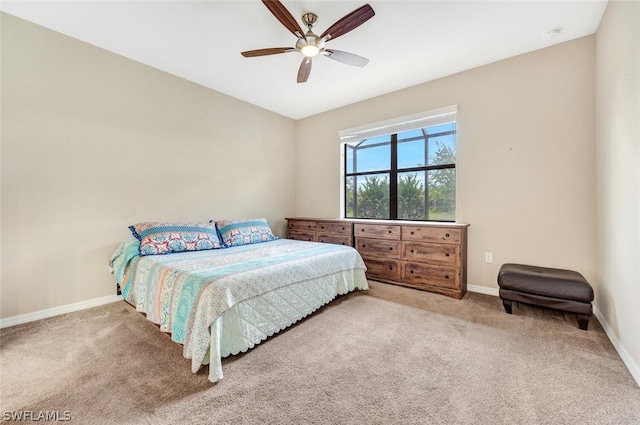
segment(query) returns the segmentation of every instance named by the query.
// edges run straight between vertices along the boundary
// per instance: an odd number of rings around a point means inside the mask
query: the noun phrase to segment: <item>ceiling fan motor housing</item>
[[[317,55],[323,50],[325,46],[325,42],[316,35],[310,31],[305,34],[305,38],[300,38],[296,43],[295,49],[299,51],[304,55],[308,57],[312,57]]]
[[[317,15],[313,13],[305,13],[302,17],[302,21],[308,28],[308,30],[304,37],[297,40],[295,48],[299,51],[306,57],[312,57],[316,56],[324,50],[325,41],[319,38],[311,29],[318,19]]]

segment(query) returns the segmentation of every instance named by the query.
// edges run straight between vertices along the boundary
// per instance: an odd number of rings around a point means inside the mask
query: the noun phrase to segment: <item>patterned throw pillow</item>
[[[151,222],[142,222],[128,227],[132,233],[140,242],[139,252],[141,256],[175,253],[179,252],[205,250],[221,248],[221,243],[215,225],[211,223]]]
[[[272,232],[266,219],[264,218],[256,218],[252,219],[231,221],[230,220],[216,221],[216,225],[218,229],[223,244],[228,247],[272,241],[279,239]]]

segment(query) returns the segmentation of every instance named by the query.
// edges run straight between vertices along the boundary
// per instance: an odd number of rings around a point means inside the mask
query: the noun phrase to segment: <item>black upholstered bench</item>
[[[512,301],[533,305],[577,314],[580,329],[587,330],[589,321],[592,314],[592,302],[594,298],[593,289],[581,274],[575,271],[509,263],[502,266],[498,276],[499,294],[507,313],[512,314]]]

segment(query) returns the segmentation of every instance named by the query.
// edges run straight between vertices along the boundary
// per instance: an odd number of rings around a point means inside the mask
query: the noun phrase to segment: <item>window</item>
[[[343,215],[347,218],[359,218],[404,220],[455,221],[456,187],[456,106],[440,110],[341,132],[344,163],[343,170]]]

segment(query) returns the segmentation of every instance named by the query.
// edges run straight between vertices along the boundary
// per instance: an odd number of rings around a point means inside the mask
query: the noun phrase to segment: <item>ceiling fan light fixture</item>
[[[325,45],[324,41],[310,31],[309,31],[304,38],[300,38],[296,44],[296,49],[300,51],[300,53],[306,57],[314,57],[323,51]]]
[[[301,53],[306,57],[312,57],[316,56],[320,53],[320,49],[316,45],[312,44],[307,44],[301,48]]]

